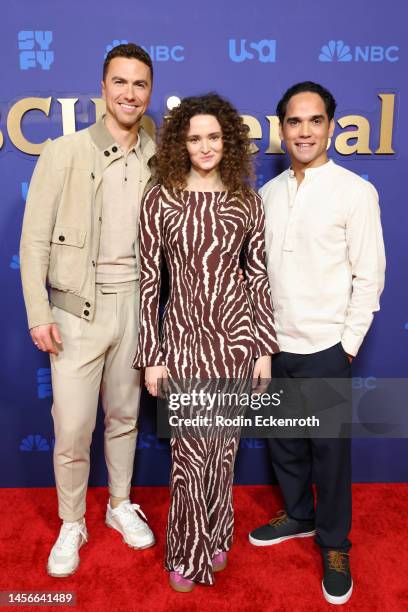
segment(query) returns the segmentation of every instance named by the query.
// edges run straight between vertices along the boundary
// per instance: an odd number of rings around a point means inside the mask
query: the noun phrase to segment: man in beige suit
[[[150,102],[153,72],[151,58],[143,49],[132,43],[113,48],[106,58],[103,69],[102,93],[106,104],[106,115],[87,129],[57,139],[46,145],[39,159],[31,181],[24,218],[21,242],[21,273],[30,333],[36,348],[50,354],[54,402],[52,412],[55,430],[54,466],[60,517],[64,522],[48,559],[48,573],[58,577],[73,574],[79,563],[79,549],[87,540],[85,514],[91,438],[95,425],[99,392],[105,415],[105,456],[108,469],[110,498],[107,506],[106,524],[121,533],[125,542],[133,548],[146,548],[154,544],[154,537],[138,505],[130,503],[129,497],[135,450],[140,392],[139,373],[131,368],[138,333],[139,279],[138,222],[140,205],[143,194],[154,182],[151,165],[155,150],[154,143],[139,124]]]

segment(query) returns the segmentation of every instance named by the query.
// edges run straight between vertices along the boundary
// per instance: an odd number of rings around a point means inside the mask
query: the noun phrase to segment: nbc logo
[[[322,46],[318,59],[322,62],[383,62],[385,61],[393,63],[399,60],[399,47],[395,45],[387,46],[371,45],[351,47],[341,40],[331,40]]]
[[[122,44],[128,44],[128,40],[124,39],[120,40],[119,39],[115,39],[109,44],[105,47],[105,56],[104,56],[106,59],[107,54],[115,47]]]
[[[28,182],[22,182],[21,185],[21,194],[24,202],[26,202],[28,191]]]
[[[338,41],[331,40],[328,44],[322,46],[319,57],[319,61],[326,62],[338,61],[345,62],[349,62],[353,60],[350,47],[340,40]]]
[[[37,368],[37,393],[39,399],[45,399],[52,396],[51,372],[51,368]]]
[[[181,45],[167,46],[169,45],[151,45],[149,46],[141,45],[144,50],[148,53],[153,61],[171,61],[180,62],[184,61],[184,47]],[[125,39],[120,40],[116,39],[105,47],[105,57],[112,49],[120,44],[126,44],[129,42]]]
[[[49,451],[50,447],[47,441],[44,437],[39,434],[31,434],[24,438],[23,438],[20,444],[20,451],[28,452],[39,451]]]
[[[168,445],[160,441],[155,435],[151,434],[147,434],[143,432],[140,432],[137,438],[137,450],[141,450],[149,448],[153,448],[157,450],[168,450]]]
[[[20,268],[20,258],[18,254],[16,254],[12,256],[12,257],[9,265],[11,269],[15,270],[19,270]]]

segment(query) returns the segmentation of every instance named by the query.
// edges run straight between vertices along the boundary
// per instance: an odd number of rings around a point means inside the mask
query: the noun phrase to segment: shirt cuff
[[[143,369],[147,367],[162,366],[166,367],[166,361],[160,348],[154,356],[150,356],[150,358],[147,358],[142,354],[138,352],[136,355],[132,364],[132,368],[138,370]]]
[[[354,334],[350,331],[346,329],[343,334],[341,340],[342,345],[345,352],[353,357],[357,355],[359,349],[364,339],[364,336],[358,336]]]

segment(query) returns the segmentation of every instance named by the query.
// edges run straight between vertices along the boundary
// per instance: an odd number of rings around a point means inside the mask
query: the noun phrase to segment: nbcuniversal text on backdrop
[[[77,131],[76,120],[77,113],[84,122],[84,115],[88,116],[89,123],[101,117],[105,111],[105,102],[100,98],[81,97],[51,98],[31,97],[23,98],[12,104],[7,113],[6,124],[9,139],[14,146],[23,153],[31,155],[39,155],[49,138],[41,142],[31,142],[24,133],[23,122],[32,111],[40,111],[44,116],[44,130],[46,135],[47,117],[51,124],[60,121],[63,135]],[[376,119],[369,112],[369,118],[361,114],[350,114],[338,117],[336,123],[336,131],[332,146],[330,140],[328,147],[333,146],[336,152],[342,155],[394,155],[393,136],[395,130],[396,106],[396,93],[377,93],[380,103]],[[279,134],[279,121],[277,115],[265,114],[263,118],[250,114],[243,114],[242,118],[249,128],[252,141],[251,150],[254,154],[261,150],[255,142],[263,140],[266,135],[267,147],[262,152],[266,155],[284,155]],[[145,115],[142,121],[143,125],[153,138],[156,132],[156,124],[152,117]],[[5,108],[0,103],[0,150],[4,147],[6,141],[4,129],[1,125],[1,120],[5,118]],[[267,122],[266,129],[263,124],[265,118]],[[373,134],[378,135],[373,143]],[[337,134],[337,127],[342,129]]]

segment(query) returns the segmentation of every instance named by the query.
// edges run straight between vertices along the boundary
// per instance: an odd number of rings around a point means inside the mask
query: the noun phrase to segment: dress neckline
[[[213,191],[205,190],[194,190],[184,189],[180,191],[183,193],[190,193],[209,194],[221,194],[228,193],[228,190],[217,190]]]

